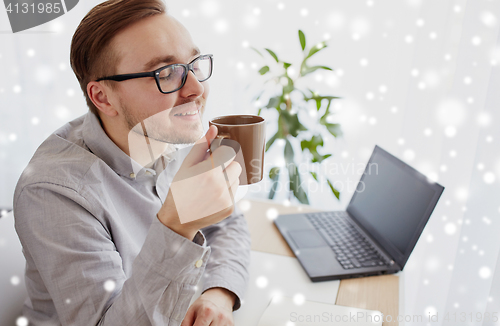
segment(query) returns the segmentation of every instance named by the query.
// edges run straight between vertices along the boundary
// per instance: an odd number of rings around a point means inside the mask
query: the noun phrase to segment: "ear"
[[[118,113],[114,107],[114,105],[110,102],[109,93],[111,92],[110,88],[103,85],[99,82],[92,81],[87,84],[87,93],[89,97],[93,103],[97,108],[100,111],[104,114],[111,117],[117,115]]]

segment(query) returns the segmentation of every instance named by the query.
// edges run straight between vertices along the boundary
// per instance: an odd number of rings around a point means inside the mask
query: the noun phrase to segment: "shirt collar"
[[[175,157],[178,147],[174,145],[175,151],[169,149],[158,158],[151,168],[146,168],[133,159],[119,148],[108,136],[103,129],[99,118],[93,113],[89,111],[86,116],[83,125],[83,140],[92,153],[100,158],[112,169],[119,175],[130,179],[134,179],[139,175],[148,171],[154,175],[162,171],[168,163],[176,159]]]

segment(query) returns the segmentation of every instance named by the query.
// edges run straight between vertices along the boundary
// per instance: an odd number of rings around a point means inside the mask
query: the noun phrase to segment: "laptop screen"
[[[398,256],[409,256],[443,189],[443,188],[435,183],[429,182],[425,176],[377,146],[374,151],[359,182],[355,193],[347,209],[351,216],[374,237],[383,247],[387,247],[387,242],[400,252]]]

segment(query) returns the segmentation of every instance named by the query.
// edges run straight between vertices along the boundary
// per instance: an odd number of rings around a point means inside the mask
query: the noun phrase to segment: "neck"
[[[158,159],[161,155],[167,151],[175,151],[174,145],[167,143],[158,141],[147,137],[141,134],[131,131],[126,128],[104,118],[105,119],[100,119],[102,128],[111,140],[126,154],[143,167],[150,165]]]

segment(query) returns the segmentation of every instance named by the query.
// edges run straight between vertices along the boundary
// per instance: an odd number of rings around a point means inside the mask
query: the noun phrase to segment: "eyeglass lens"
[[[170,92],[175,90],[181,87],[183,78],[185,73],[185,68],[182,66],[173,66],[162,70],[159,75],[160,86],[163,92]],[[210,75],[211,71],[210,57],[202,58],[196,60],[193,64],[193,70],[196,77],[199,81],[205,81]]]

